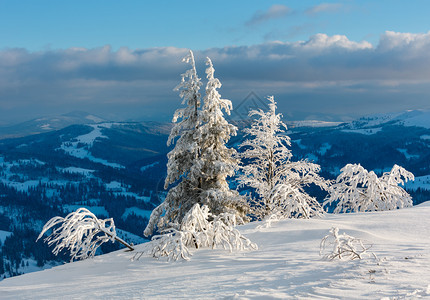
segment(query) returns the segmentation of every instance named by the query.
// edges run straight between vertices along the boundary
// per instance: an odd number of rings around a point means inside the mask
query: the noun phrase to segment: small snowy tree
[[[99,219],[86,208],[80,208],[73,212],[68,214],[65,218],[57,216],[49,220],[44,226],[37,239],[38,240],[48,231],[52,229],[52,233],[44,240],[50,246],[56,244],[52,252],[56,255],[64,249],[69,249],[72,261],[85,259],[94,256],[98,247],[102,244],[109,241],[117,241],[121,243],[131,250],[135,249],[116,235],[115,225],[112,218],[103,220]]]
[[[191,255],[190,249],[213,248],[222,247],[231,252],[235,250],[248,250],[257,249],[257,245],[253,243],[239,232],[235,227],[237,223],[237,218],[235,214],[226,213],[222,213],[218,215],[212,215],[206,205],[202,206],[195,204],[189,212],[183,218],[179,228],[170,228],[163,231],[162,234],[152,237],[152,244],[149,251],[150,255],[156,258],[166,257],[168,261],[182,259],[189,260]],[[135,258],[139,259],[144,253],[135,254]]]
[[[241,186],[248,186],[254,189],[259,196],[253,205],[253,213],[256,217],[261,219],[275,215],[283,218],[296,217],[308,218],[323,212],[318,202],[304,191],[304,187],[314,184],[326,190],[327,182],[317,174],[321,170],[319,165],[303,160],[295,162],[291,161],[292,155],[291,150],[287,147],[291,146],[290,139],[285,133],[287,127],[281,119],[282,114],[276,114],[276,103],[273,96],[268,97],[269,105],[269,111],[255,110],[250,111],[249,115],[259,117],[252,123],[251,127],[244,130],[247,138],[240,146],[244,151],[239,155],[242,159],[241,174],[237,177]]]
[[[345,233],[339,236],[339,228],[333,227],[329,230],[330,234],[325,236],[321,241],[320,246],[320,254],[324,259],[331,260],[337,259],[344,260],[348,260],[361,259],[367,254],[367,250],[372,246],[365,246],[362,240],[348,235]]]
[[[337,178],[335,183],[330,187],[328,195],[323,205],[327,205],[338,201],[333,213],[393,210],[399,208],[408,207],[412,206],[412,198],[399,184],[403,184],[409,180],[414,180],[414,174],[395,164],[390,172],[385,172],[380,178],[372,171],[368,171],[359,164],[348,164],[341,169],[341,173]]]

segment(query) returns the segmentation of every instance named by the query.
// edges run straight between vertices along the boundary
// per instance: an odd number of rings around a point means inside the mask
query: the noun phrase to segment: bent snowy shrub
[[[392,210],[400,208],[412,206],[412,197],[400,186],[409,180],[414,180],[414,174],[395,164],[390,172],[385,172],[380,178],[372,171],[368,171],[359,164],[348,164],[340,170],[341,174],[337,177],[336,181],[329,189],[329,195],[326,199],[323,205],[329,205],[337,200],[337,205],[333,213],[350,212],[379,211]]]
[[[44,240],[50,246],[56,244],[52,252],[56,255],[64,249],[70,250],[71,260],[82,260],[94,256],[98,247],[102,244],[109,241],[118,241],[133,251],[134,248],[117,236],[114,222],[112,218],[103,220],[99,219],[91,212],[85,208],[80,208],[69,214],[65,218],[57,216],[50,219],[44,226],[37,239],[38,240],[48,231],[52,229],[52,233]]]
[[[330,234],[325,236],[321,241],[320,246],[320,254],[324,259],[331,260],[337,259],[344,260],[348,260],[361,259],[367,254],[367,250],[372,246],[365,246],[362,240],[348,235],[345,233],[339,236],[339,228],[333,226],[330,230]]]

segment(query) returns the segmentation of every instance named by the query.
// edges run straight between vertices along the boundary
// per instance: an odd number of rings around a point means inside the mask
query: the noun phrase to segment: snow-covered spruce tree
[[[72,261],[85,259],[94,256],[98,247],[102,244],[109,241],[117,241],[124,245],[132,251],[134,248],[116,235],[116,231],[114,222],[112,218],[103,220],[99,219],[86,208],[80,208],[73,212],[68,214],[65,218],[57,216],[52,218],[46,223],[37,239],[38,241],[47,231],[52,230],[52,233],[44,240],[49,245],[56,244],[52,252],[56,255],[64,249],[69,249]]]
[[[412,198],[399,184],[403,184],[409,180],[414,180],[414,174],[395,164],[390,172],[385,172],[380,178],[372,171],[368,171],[359,164],[348,164],[340,170],[341,174],[337,177],[336,181],[329,189],[329,193],[323,205],[327,205],[338,201],[333,213],[393,210],[399,208],[408,207],[412,206]]]
[[[183,58],[183,62],[190,64],[191,68],[181,75],[181,82],[174,90],[180,91],[180,96],[182,99],[182,104],[187,106],[175,111],[172,122],[175,123],[168,138],[167,145],[170,146],[177,137],[174,149],[168,153],[167,174],[165,181],[164,188],[180,180],[178,184],[170,189],[164,201],[157,207],[152,212],[147,226],[144,231],[144,235],[148,236],[152,235],[157,226],[160,231],[168,227],[171,227],[171,223],[179,225],[185,215],[198,200],[196,188],[200,179],[195,177],[190,174],[191,169],[196,163],[200,155],[200,151],[197,131],[201,123],[200,110],[201,100],[201,96],[199,91],[202,84],[200,79],[197,74],[193,52],[191,50],[188,55]]]
[[[320,170],[320,166],[305,160],[291,162],[292,154],[289,148],[291,139],[285,134],[287,127],[281,120],[281,114],[276,114],[276,103],[273,96],[267,98],[269,102],[269,111],[265,112],[260,109],[250,111],[249,116],[257,116],[250,128],[244,129],[247,139],[239,146],[244,150],[240,155],[242,162],[240,169],[241,173],[237,178],[241,186],[247,186],[254,189],[259,198],[253,201],[253,213],[259,220],[276,215],[280,218],[308,218],[323,213],[322,208],[316,200],[305,192],[304,187],[314,184],[323,189],[327,189],[327,182],[317,174]]]
[[[211,61],[208,70],[208,84],[206,89],[205,104],[201,111],[200,107],[201,103],[199,90],[201,83],[197,75],[193,54],[191,50],[188,56],[184,60],[191,65],[191,69],[182,75],[182,81],[175,90],[180,90],[180,95],[187,107],[177,110],[173,118],[174,125],[168,140],[168,146],[178,137],[174,149],[168,154],[167,175],[165,182],[165,188],[179,181],[177,185],[170,189],[164,202],[157,207],[152,213],[147,227],[143,233],[147,236],[152,234],[157,226],[160,232],[168,228],[174,228],[178,229],[185,215],[196,203],[208,206],[215,215],[224,212],[233,211],[239,215],[244,215],[242,207],[241,197],[236,193],[230,190],[226,181],[226,177],[233,174],[237,163],[231,156],[235,151],[226,148],[225,144],[231,135],[236,133],[235,127],[227,123],[223,117],[222,108],[229,114],[231,107],[231,102],[220,98],[219,93],[215,90],[222,85],[213,76],[213,69]]]
[[[200,158],[192,168],[190,173],[201,180],[198,187],[201,191],[199,204],[203,205],[207,205],[213,215],[217,215],[226,212],[234,213],[243,217],[247,211],[245,211],[246,203],[245,198],[236,191],[230,189],[227,180],[227,176],[233,176],[238,166],[239,160],[235,157],[236,153],[235,149],[226,147],[226,143],[229,141],[230,137],[236,135],[237,129],[234,125],[230,124],[225,120],[223,111],[230,116],[232,108],[232,104],[230,100],[222,99],[217,89],[221,87],[220,81],[214,77],[214,70],[211,59],[207,58],[206,63],[207,67],[206,72],[208,81],[206,87],[201,114],[202,124],[198,129],[200,145]]]

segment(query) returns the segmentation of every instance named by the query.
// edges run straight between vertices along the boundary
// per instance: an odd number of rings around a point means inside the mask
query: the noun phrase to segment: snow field
[[[317,219],[302,220],[290,219],[275,223],[269,228],[257,228],[262,222],[251,223],[240,227],[240,232],[260,246],[257,251],[230,253],[221,249],[205,249],[194,251],[191,260],[170,263],[143,256],[137,261],[132,260],[134,253],[122,250],[88,260],[67,264],[47,270],[6,279],[0,282],[0,296],[5,299],[58,299],[62,298],[85,299],[179,299],[183,298],[212,299],[400,299],[430,298],[430,223],[430,202],[415,207],[394,211],[330,215]],[[346,261],[324,261],[319,255],[319,243],[332,226],[339,227],[340,231],[361,239],[373,245],[369,252],[375,253],[377,260],[372,255],[362,260]],[[136,246],[139,252],[149,246],[150,242]]]
[[[105,165],[114,168],[120,169],[125,167],[117,163],[113,163],[103,159],[94,157],[88,149],[92,146],[97,139],[109,138],[102,134],[102,128],[112,128],[110,127],[117,124],[115,123],[101,123],[94,125],[87,125],[93,128],[93,130],[87,134],[76,137],[73,141],[63,142],[59,149],[72,156],[82,159],[86,158],[91,161]],[[78,146],[83,143],[86,146],[79,148]]]

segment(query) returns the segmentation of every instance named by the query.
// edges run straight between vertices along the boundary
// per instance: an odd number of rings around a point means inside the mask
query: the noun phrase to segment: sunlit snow
[[[144,256],[138,261],[132,261],[133,253],[122,250],[88,260],[64,265],[47,270],[6,279],[0,282],[0,294],[2,299],[62,299],[66,298],[81,299],[132,299],[175,299],[179,298],[232,299],[411,299],[430,297],[430,238],[430,202],[412,208],[383,212],[328,215],[320,219],[301,220],[291,219],[272,224],[272,228],[256,228],[262,223],[252,223],[240,227],[240,232],[260,246],[258,251],[233,253],[220,249],[206,249],[194,251],[191,261],[170,263]],[[361,239],[373,245],[369,252],[373,252],[377,258],[370,256],[362,260],[346,261],[325,261],[319,255],[319,243],[333,225],[338,227],[340,231]],[[150,244],[137,245],[137,250],[141,250]]]

